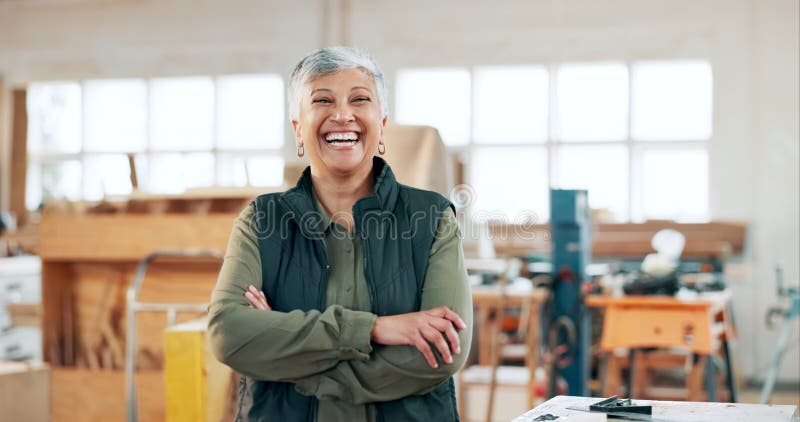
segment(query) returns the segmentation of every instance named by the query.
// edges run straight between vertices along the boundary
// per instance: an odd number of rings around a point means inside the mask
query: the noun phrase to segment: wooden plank
[[[716,257],[721,258],[733,253],[738,254],[742,253],[746,236],[746,223],[739,222],[716,221],[708,223],[687,224],[664,221],[650,221],[643,223],[610,224],[606,223],[594,225],[592,235],[592,256],[598,257],[642,258],[649,253],[655,252],[651,245],[652,236],[660,230],[669,228],[681,232],[687,239],[682,257],[700,259]],[[491,224],[490,233],[497,252],[502,255],[512,256],[535,252],[548,253],[551,247],[550,238],[550,226],[546,224],[538,224],[525,226],[508,224]]]
[[[124,311],[125,298],[122,272],[113,265],[83,264],[73,265],[75,275],[74,290],[76,305],[76,328],[78,336],[76,340],[82,357],[81,361],[85,362],[92,368],[96,362],[104,362],[103,355],[113,351],[114,346],[124,342],[124,332],[120,323],[120,318]],[[116,357],[112,355],[110,365],[102,365],[106,369],[122,369],[124,357],[119,353]]]
[[[28,127],[27,106],[27,91],[24,89],[14,89],[12,95],[12,120],[11,153],[10,162],[11,166],[10,179],[10,210],[16,217],[20,226],[25,223],[27,211],[25,202],[26,192],[27,168],[27,131]]]
[[[38,303],[34,304],[12,303],[7,303],[6,306],[12,321],[12,325],[18,327],[22,326],[40,328],[43,310],[42,309],[42,305]]]
[[[85,369],[51,368],[51,404],[53,421],[122,421],[126,419],[125,380],[124,371],[93,371]],[[163,374],[159,371],[138,371],[135,376],[138,398],[138,411],[139,421],[163,421],[165,417],[165,407]]]
[[[73,277],[72,268],[69,264],[42,261],[42,317],[43,353],[45,361],[59,366],[63,361],[63,333],[61,320],[63,312],[61,297],[71,290]]]
[[[49,214],[44,216],[40,230],[40,253],[44,258],[57,259],[137,260],[157,249],[206,248],[224,250],[236,213],[218,214],[211,213],[207,215],[94,215],[70,216]],[[682,232],[687,238],[684,257],[695,258],[723,257],[731,253],[740,253],[743,248],[746,226],[742,223],[713,222],[706,224],[649,223],[643,224],[601,224],[596,227],[593,236],[593,257],[617,257],[640,258],[654,251],[650,244],[652,236],[662,228],[672,228]],[[519,227],[509,226],[492,226],[492,238],[499,254],[520,255],[532,252],[550,252],[549,225]]]
[[[82,215],[78,216],[46,215],[41,220],[39,253],[44,260],[107,261],[138,261],[154,251],[184,249],[213,249],[224,253],[234,221],[238,214],[202,215],[201,216],[187,215]]]
[[[108,348],[112,354],[114,368],[121,369],[121,347],[125,342],[125,330],[127,326],[126,297],[127,290],[134,280],[136,267],[134,263],[119,263],[87,262],[72,265],[76,300],[78,341],[85,358],[102,359],[102,353]],[[189,264],[173,262],[155,263],[147,271],[138,299],[143,302],[208,304],[219,270],[219,262],[193,261]],[[137,316],[136,359],[137,367],[144,369],[159,369],[163,361],[163,337],[167,324],[166,313],[139,312]],[[178,322],[196,318],[202,315],[195,313],[179,313]],[[88,364],[93,361],[82,360]]]

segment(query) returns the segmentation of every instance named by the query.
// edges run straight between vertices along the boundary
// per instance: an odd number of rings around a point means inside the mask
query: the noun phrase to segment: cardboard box
[[[35,364],[16,362],[0,361],[0,399],[1,419],[9,421],[50,421],[50,368],[44,364]]]

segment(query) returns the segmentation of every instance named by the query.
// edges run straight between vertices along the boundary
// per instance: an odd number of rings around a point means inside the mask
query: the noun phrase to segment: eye
[[[370,98],[368,97],[360,96],[353,99],[354,102],[366,102],[370,101]]]
[[[332,102],[329,99],[325,98],[316,98],[318,99],[313,99],[312,102],[313,103],[328,104]]]

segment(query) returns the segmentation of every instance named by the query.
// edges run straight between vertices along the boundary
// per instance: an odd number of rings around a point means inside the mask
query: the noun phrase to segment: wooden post
[[[28,123],[27,112],[26,89],[14,89],[12,96],[12,131],[11,146],[10,203],[9,211],[13,212],[20,226],[24,224],[27,212],[25,201],[26,197],[27,155],[27,135]]]

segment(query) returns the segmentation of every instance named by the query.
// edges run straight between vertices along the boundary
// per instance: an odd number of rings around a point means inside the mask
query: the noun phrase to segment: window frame
[[[67,152],[31,151],[28,147],[26,152],[29,168],[34,165],[40,165],[49,162],[78,161],[81,165],[80,188],[80,201],[96,201],[87,197],[86,163],[89,159],[113,156],[127,156],[132,153],[135,157],[144,157],[149,163],[154,156],[169,154],[185,155],[195,153],[208,153],[214,157],[214,185],[219,185],[222,179],[220,157],[227,156],[231,157],[264,156],[273,156],[279,158],[286,164],[284,153],[288,117],[284,99],[285,95],[286,85],[283,75],[276,73],[236,73],[236,74],[157,76],[141,78],[130,77],[118,78],[85,78],[74,80],[40,81],[44,84],[53,83],[74,83],[79,86],[81,98],[81,118],[80,149],[76,152]],[[219,80],[226,77],[239,76],[260,76],[278,77],[282,85],[282,132],[274,135],[280,139],[280,146],[265,148],[229,149],[219,147],[220,137],[218,130],[218,123],[220,112],[219,97]],[[213,85],[213,105],[211,131],[212,144],[210,149],[187,150],[183,149],[153,149],[153,115],[151,105],[152,86],[155,79],[183,78],[184,77],[195,77],[210,78]],[[145,87],[145,138],[144,149],[137,151],[87,151],[87,137],[85,128],[87,124],[87,105],[85,100],[86,84],[92,81],[113,80],[143,80]],[[139,174],[139,186],[150,184],[150,175]],[[42,185],[35,188],[41,190]],[[32,185],[26,189],[33,189]]]
[[[638,223],[654,218],[644,215],[645,206],[642,202],[641,187],[642,172],[640,168],[642,160],[643,151],[650,149],[699,149],[709,153],[711,141],[714,135],[713,117],[715,109],[713,102],[714,89],[713,82],[713,66],[710,60],[706,58],[692,59],[624,60],[606,60],[571,62],[549,62],[537,64],[489,65],[462,66],[470,75],[470,114],[467,143],[463,145],[444,145],[450,154],[462,157],[465,169],[471,169],[476,150],[483,148],[510,149],[515,148],[545,148],[547,152],[547,186],[551,188],[558,185],[558,151],[562,146],[575,147],[594,147],[607,145],[624,146],[628,154],[627,216],[621,216],[617,222],[622,223]],[[639,140],[633,138],[633,117],[634,69],[637,64],[656,62],[706,62],[712,72],[711,87],[712,104],[711,113],[711,131],[708,139],[681,140]],[[620,63],[626,68],[628,87],[627,130],[625,139],[616,141],[563,141],[557,135],[557,71],[560,65],[582,64],[580,63]],[[542,142],[506,143],[482,143],[477,140],[475,134],[475,125],[476,111],[475,96],[477,80],[475,76],[479,69],[503,68],[543,67],[547,71],[548,85],[548,121],[547,138]],[[710,199],[704,215],[679,220],[687,222],[706,222],[711,220]],[[400,69],[397,71],[436,69],[440,67],[413,67]],[[465,183],[472,184],[472,172],[468,170],[463,175]],[[707,180],[697,182],[705,183],[710,193],[710,157]],[[507,216],[511,221],[516,216]],[[455,69],[454,65],[445,68]],[[400,87],[396,80],[395,87]]]

